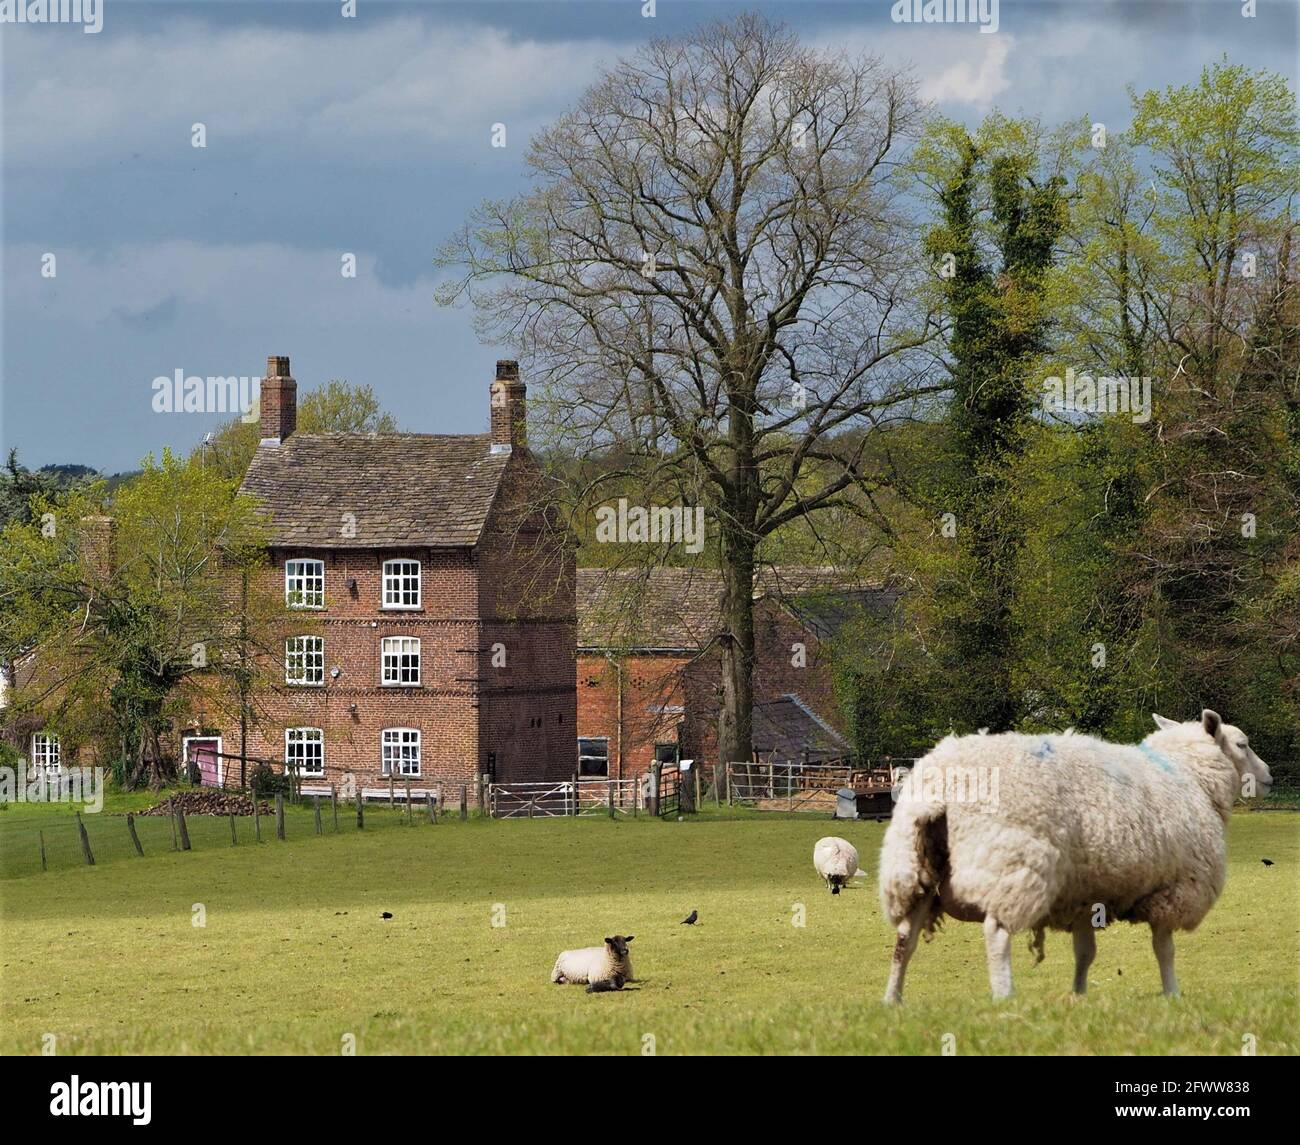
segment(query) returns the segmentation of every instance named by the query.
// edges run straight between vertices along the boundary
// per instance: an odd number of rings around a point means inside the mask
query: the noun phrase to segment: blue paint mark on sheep
[[[1174,774],[1175,770],[1170,761],[1164,756],[1145,743],[1137,745],[1140,751],[1159,767],[1163,771],[1169,774]]]

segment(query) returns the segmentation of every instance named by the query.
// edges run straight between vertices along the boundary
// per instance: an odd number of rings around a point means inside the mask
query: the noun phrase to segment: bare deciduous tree
[[[751,14],[653,44],[604,73],[571,111],[534,139],[527,157],[535,187],[513,200],[485,203],[439,255],[439,264],[456,270],[439,301],[473,300],[484,337],[515,343],[542,395],[546,429],[584,454],[603,447],[622,462],[603,473],[626,480],[630,464],[646,489],[672,487],[704,506],[724,583],[719,748],[724,761],[750,758],[753,648],[752,581],[762,542],[783,527],[829,510],[878,517],[871,501],[864,429],[904,415],[945,384],[925,382],[937,321],[921,301],[919,244],[891,176],[900,140],[914,128],[922,111],[911,77],[879,61],[810,49],[784,29]],[[600,479],[585,491],[589,505],[601,497]]]

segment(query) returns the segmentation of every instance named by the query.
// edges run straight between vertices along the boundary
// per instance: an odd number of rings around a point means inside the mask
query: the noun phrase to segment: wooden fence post
[[[172,830],[172,851],[179,851],[178,833],[176,823],[174,797],[169,797],[168,806]]]
[[[715,763],[712,767],[713,784],[715,799],[715,807],[720,807],[721,801],[721,793],[719,771],[719,766]]]
[[[81,818],[81,812],[76,812],[76,819],[80,838],[81,846],[87,865],[94,865],[95,861],[91,850],[87,832]]]
[[[356,824],[358,829],[364,829],[364,817],[362,791],[359,785],[356,796]]]
[[[427,801],[427,809],[430,825],[436,825],[436,807],[433,793],[429,792],[426,797]]]
[[[253,814],[255,829],[255,840],[261,843],[260,818],[260,814],[256,784],[251,785]]]
[[[284,798],[283,793],[277,793],[276,798],[275,810],[276,816],[276,837],[283,842],[286,838],[285,829],[285,821]]]
[[[389,789],[390,809],[395,809],[395,795],[394,791],[395,777],[390,767],[389,782]]]
[[[338,818],[337,795],[335,785],[331,784],[330,793],[332,815],[334,832],[338,832],[339,828],[338,823]]]
[[[699,764],[693,764],[692,769],[694,772],[694,790],[695,796],[692,811],[697,812],[700,810],[701,802],[701,792],[700,769]]]
[[[192,850],[188,834],[187,825],[183,809],[183,807],[177,806],[177,817],[180,834],[181,850],[186,851]]]
[[[409,777],[405,779],[405,792],[406,802],[407,824],[412,826],[412,816],[411,791]]]
[[[730,808],[733,804],[733,795],[732,790],[733,784],[731,770],[732,764],[726,764],[726,781],[727,803]]]
[[[128,829],[136,854],[142,857],[144,853],[136,829],[133,813],[128,813],[126,819]]]
[[[43,872],[47,870],[47,863],[46,850],[43,835],[43,831],[38,831],[40,846],[40,850],[41,868]]]
[[[651,815],[658,817],[660,805],[660,785],[661,775],[659,762],[655,762],[651,765],[652,787],[652,795],[651,806],[649,810]]]
[[[237,845],[237,834],[236,817],[232,812],[229,817],[231,834],[232,846]]]
[[[579,773],[575,771],[572,778],[571,809],[571,814],[576,817],[579,813]]]
[[[463,821],[467,819],[467,789],[465,785],[462,785],[460,791],[460,819]]]
[[[608,778],[607,783],[608,815],[612,820],[615,816],[615,808],[614,803],[615,793],[614,780]]]
[[[316,834],[319,835],[323,834],[321,815],[320,795],[313,796],[314,806],[314,821]]]

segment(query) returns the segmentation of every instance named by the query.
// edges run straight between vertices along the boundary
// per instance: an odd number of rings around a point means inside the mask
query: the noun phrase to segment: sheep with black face
[[[624,982],[634,981],[628,946],[635,936],[614,935],[606,938],[602,946],[563,951],[557,958],[551,974],[551,982],[557,984],[608,984],[619,978]]]

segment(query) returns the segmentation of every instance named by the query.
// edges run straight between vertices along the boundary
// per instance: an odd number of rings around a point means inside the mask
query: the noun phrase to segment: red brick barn
[[[518,781],[569,778],[576,764],[574,546],[542,509],[543,474],[526,447],[525,389],[514,362],[500,361],[491,388],[491,433],[478,435],[296,433],[296,387],[287,358],[270,358],[261,396],[261,442],[241,488],[263,505],[272,523],[267,576],[284,595],[286,615],[311,619],[285,642],[283,686],[257,697],[258,725],[248,731],[246,756],[295,763],[306,786],[387,788],[389,774],[416,790],[477,788],[480,778]],[[191,729],[184,737],[187,756],[217,778],[212,729]],[[220,728],[220,772],[238,764],[240,728]]]
[[[720,665],[714,641],[721,627],[721,582],[715,571],[686,568],[584,569],[578,570],[578,722],[581,770],[586,774],[624,778],[641,774],[657,759],[694,758],[710,769],[716,763]],[[893,596],[877,588],[856,586],[831,569],[777,569],[761,573],[755,587],[755,667],[754,750],[761,759],[818,761],[850,754],[835,696],[830,648],[837,633],[859,608],[890,608]]]

